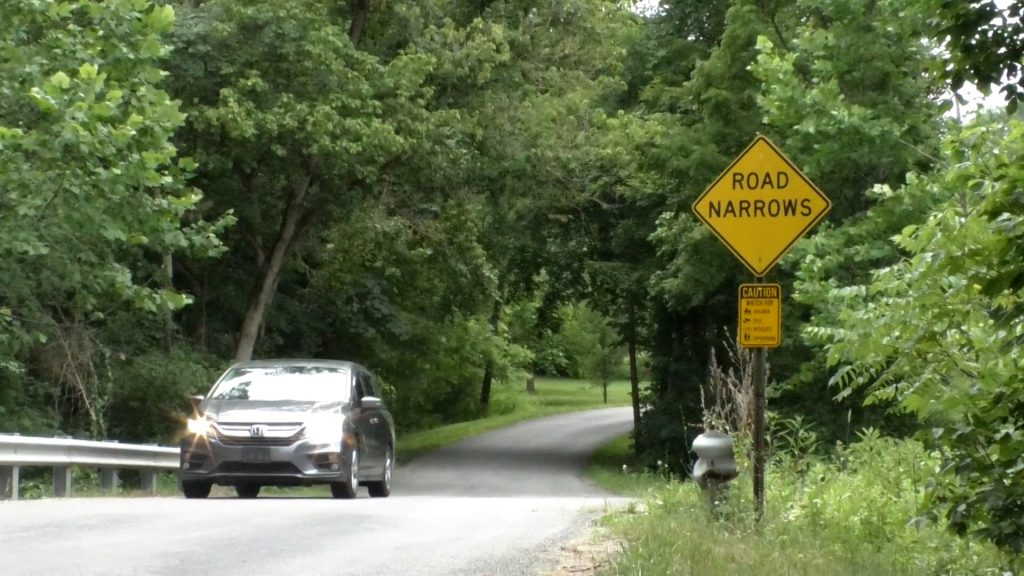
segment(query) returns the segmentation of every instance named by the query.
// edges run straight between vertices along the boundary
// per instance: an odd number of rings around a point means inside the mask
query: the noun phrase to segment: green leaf
[[[98,73],[98,68],[94,65],[90,63],[84,63],[79,67],[78,71],[78,75],[80,79],[85,80],[92,80],[96,78]],[[64,88],[68,87],[65,84]]]
[[[60,89],[65,89],[69,88],[70,84],[70,78],[62,71],[58,71],[49,78],[49,82],[51,85]]]

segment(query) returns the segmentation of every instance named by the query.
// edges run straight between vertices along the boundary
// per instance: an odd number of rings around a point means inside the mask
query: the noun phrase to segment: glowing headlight
[[[210,430],[210,424],[204,415],[197,418],[189,418],[187,421],[187,429],[189,433],[200,436],[206,436]]]
[[[342,435],[342,430],[344,421],[344,417],[336,414],[324,414],[310,417],[305,424],[305,437],[317,440],[329,441],[340,439]]]

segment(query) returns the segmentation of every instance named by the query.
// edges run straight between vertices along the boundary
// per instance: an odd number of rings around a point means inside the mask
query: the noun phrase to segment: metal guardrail
[[[114,490],[119,484],[118,469],[137,469],[142,471],[142,488],[151,493],[155,493],[157,473],[163,470],[178,470],[180,449],[151,445],[139,445],[57,438],[24,437],[15,435],[0,435],[0,499],[18,500],[19,494],[20,467],[53,467],[54,497],[66,497],[72,494],[72,476],[69,469],[73,466],[99,468],[101,472],[101,489]]]

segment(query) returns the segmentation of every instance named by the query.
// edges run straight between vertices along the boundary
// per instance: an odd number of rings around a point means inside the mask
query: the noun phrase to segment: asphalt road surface
[[[583,476],[587,456],[600,445],[632,429],[630,408],[615,408],[552,417],[523,423],[436,451],[397,469],[391,498],[371,500],[362,489],[356,501],[321,498],[283,498],[186,500],[182,498],[101,498],[0,502],[0,576],[279,575],[525,575],[544,570],[559,543],[578,536],[592,518],[622,502],[588,483]]]

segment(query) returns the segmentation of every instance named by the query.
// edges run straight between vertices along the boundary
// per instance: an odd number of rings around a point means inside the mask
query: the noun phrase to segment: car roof
[[[266,368],[284,366],[306,366],[329,367],[352,370],[356,369],[367,370],[356,362],[324,359],[294,359],[269,359],[253,360],[238,362],[232,365],[231,368],[257,368],[262,367]]]

